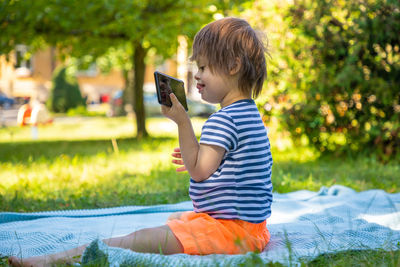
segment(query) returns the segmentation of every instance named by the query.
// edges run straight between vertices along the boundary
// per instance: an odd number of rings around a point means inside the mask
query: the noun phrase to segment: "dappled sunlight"
[[[165,119],[160,119],[156,121],[158,122],[152,124],[148,126],[148,131],[151,136],[159,136],[160,134],[165,136],[166,135],[171,136],[175,136],[177,135],[177,131],[178,129],[175,123],[169,120]]]
[[[171,136],[177,138],[178,136],[178,130],[177,126],[174,122],[169,119],[162,117],[158,118],[152,118],[148,119],[147,128],[150,135],[155,137],[162,136]],[[206,120],[205,118],[193,117],[195,118],[191,118],[192,125],[195,133],[198,136],[200,136],[202,126]]]

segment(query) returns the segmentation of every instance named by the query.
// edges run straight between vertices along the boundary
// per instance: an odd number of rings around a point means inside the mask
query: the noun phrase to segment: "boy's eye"
[[[200,71],[204,71],[205,67],[206,66],[200,66],[199,69]]]

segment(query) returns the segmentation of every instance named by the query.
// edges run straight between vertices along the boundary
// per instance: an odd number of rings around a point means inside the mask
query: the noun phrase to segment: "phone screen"
[[[156,71],[154,74],[157,92],[158,100],[159,103],[166,106],[171,107],[172,103],[169,94],[173,92],[187,112],[188,110],[186,99],[186,96],[184,88],[184,82],[180,80],[167,75]]]

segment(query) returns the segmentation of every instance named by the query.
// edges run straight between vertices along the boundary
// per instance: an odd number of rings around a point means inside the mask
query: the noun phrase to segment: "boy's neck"
[[[238,92],[234,94],[229,94],[225,96],[223,100],[222,100],[220,104],[221,108],[223,108],[236,102],[240,100],[249,99],[251,99],[251,96],[249,95],[247,96],[240,92]]]
[[[224,77],[225,82],[228,88],[230,88],[228,93],[227,93],[219,104],[220,104],[221,108],[223,108],[231,104],[240,100],[247,99],[251,99],[251,92],[247,93],[245,93],[241,90],[240,90],[238,85],[239,83],[239,76],[238,74],[234,74],[232,75],[228,75]]]

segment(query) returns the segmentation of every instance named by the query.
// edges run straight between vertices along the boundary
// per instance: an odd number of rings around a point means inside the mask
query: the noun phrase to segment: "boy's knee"
[[[170,221],[176,219],[180,219],[183,212],[176,212],[172,213],[168,218],[167,221]]]

